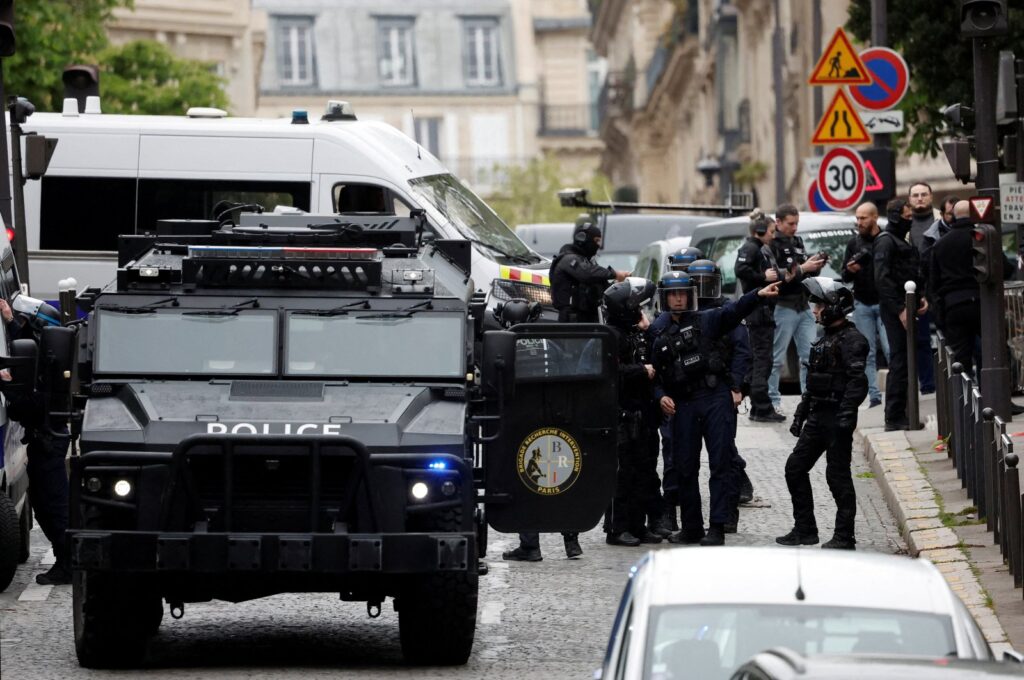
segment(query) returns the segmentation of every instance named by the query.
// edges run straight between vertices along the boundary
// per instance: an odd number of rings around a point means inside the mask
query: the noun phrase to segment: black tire
[[[0,491],[0,591],[6,590],[12,581],[16,571],[21,551],[21,544],[19,522],[15,504],[5,491]]]
[[[402,650],[406,662],[417,665],[461,665],[466,663],[472,650],[475,632],[478,595],[478,576],[474,563],[469,565],[472,572],[445,572],[409,576],[398,598],[399,631]],[[422,518],[429,531],[457,531],[461,528],[462,508],[451,508]]]
[[[74,635],[76,652],[80,666],[88,668],[131,668],[139,666],[144,659],[149,638],[156,632],[162,613],[159,596],[131,577],[121,574],[107,574],[75,570],[72,582]]]
[[[28,561],[31,553],[31,544],[32,512],[31,506],[27,494],[24,501],[23,512],[19,519],[20,537],[21,541],[19,559],[19,563],[23,564]]]

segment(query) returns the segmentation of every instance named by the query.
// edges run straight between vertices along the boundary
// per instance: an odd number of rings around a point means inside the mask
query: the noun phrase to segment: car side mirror
[[[1015,663],[1020,664],[1024,663],[1024,654],[1012,649],[1003,650],[1002,661],[1006,663]]]
[[[31,396],[36,385],[38,348],[35,341],[30,339],[19,339],[12,342],[11,357],[0,357],[0,369],[6,369],[10,375],[10,380],[0,380],[0,392],[11,402]]]

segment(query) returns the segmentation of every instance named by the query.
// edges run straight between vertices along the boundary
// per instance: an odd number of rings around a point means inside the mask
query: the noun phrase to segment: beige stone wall
[[[152,39],[164,43],[180,57],[212,62],[227,82],[225,89],[231,103],[231,112],[236,115],[253,115],[257,105],[258,68],[261,62],[266,38],[266,15],[262,11],[251,11],[249,0],[135,0],[133,9],[119,9],[115,11],[114,20],[108,27],[108,34],[114,45],[140,39]]]

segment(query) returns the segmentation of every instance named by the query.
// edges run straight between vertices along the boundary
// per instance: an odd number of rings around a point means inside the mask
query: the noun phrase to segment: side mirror
[[[5,369],[9,371],[11,380],[0,380],[0,391],[10,402],[32,396],[36,384],[38,348],[35,341],[30,339],[20,339],[12,341],[12,351],[10,357],[0,357],[0,369]]]
[[[41,383],[42,391],[50,396],[49,409],[67,410],[64,395],[68,393],[70,378],[74,365],[76,348],[76,332],[73,328],[58,326],[47,326],[40,331]]]
[[[1003,652],[1002,661],[1006,663],[1015,663],[1020,664],[1024,663],[1024,655],[1012,649],[1008,649]]]

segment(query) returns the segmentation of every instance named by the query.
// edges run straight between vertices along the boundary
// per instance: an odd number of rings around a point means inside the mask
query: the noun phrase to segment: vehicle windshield
[[[632,272],[638,259],[638,252],[631,253],[599,251],[596,257],[596,261],[603,266],[609,266],[617,270]]]
[[[422,204],[431,207],[452,223],[462,236],[496,249],[491,256],[498,255],[498,251],[514,258],[526,258],[532,261],[540,261],[503,221],[474,193],[451,174],[440,174],[410,179],[411,191]]]
[[[784,646],[802,655],[835,654],[889,654],[943,657],[957,654],[951,618],[943,615],[893,610],[822,606],[760,605],[724,605],[678,605],[658,607],[651,610],[645,655],[644,678],[654,680],[691,678],[695,680],[727,680],[737,668],[759,652],[775,647]]]
[[[299,312],[288,313],[285,335],[285,374],[291,376],[321,376],[344,377],[399,376],[405,378],[451,378],[465,375],[464,317],[456,314],[420,311],[407,317],[398,313],[362,312],[328,317]]]
[[[276,373],[276,311],[241,310],[196,314],[194,310],[168,309],[101,309],[96,310],[96,371],[104,373],[175,374],[254,374],[263,375]]]

